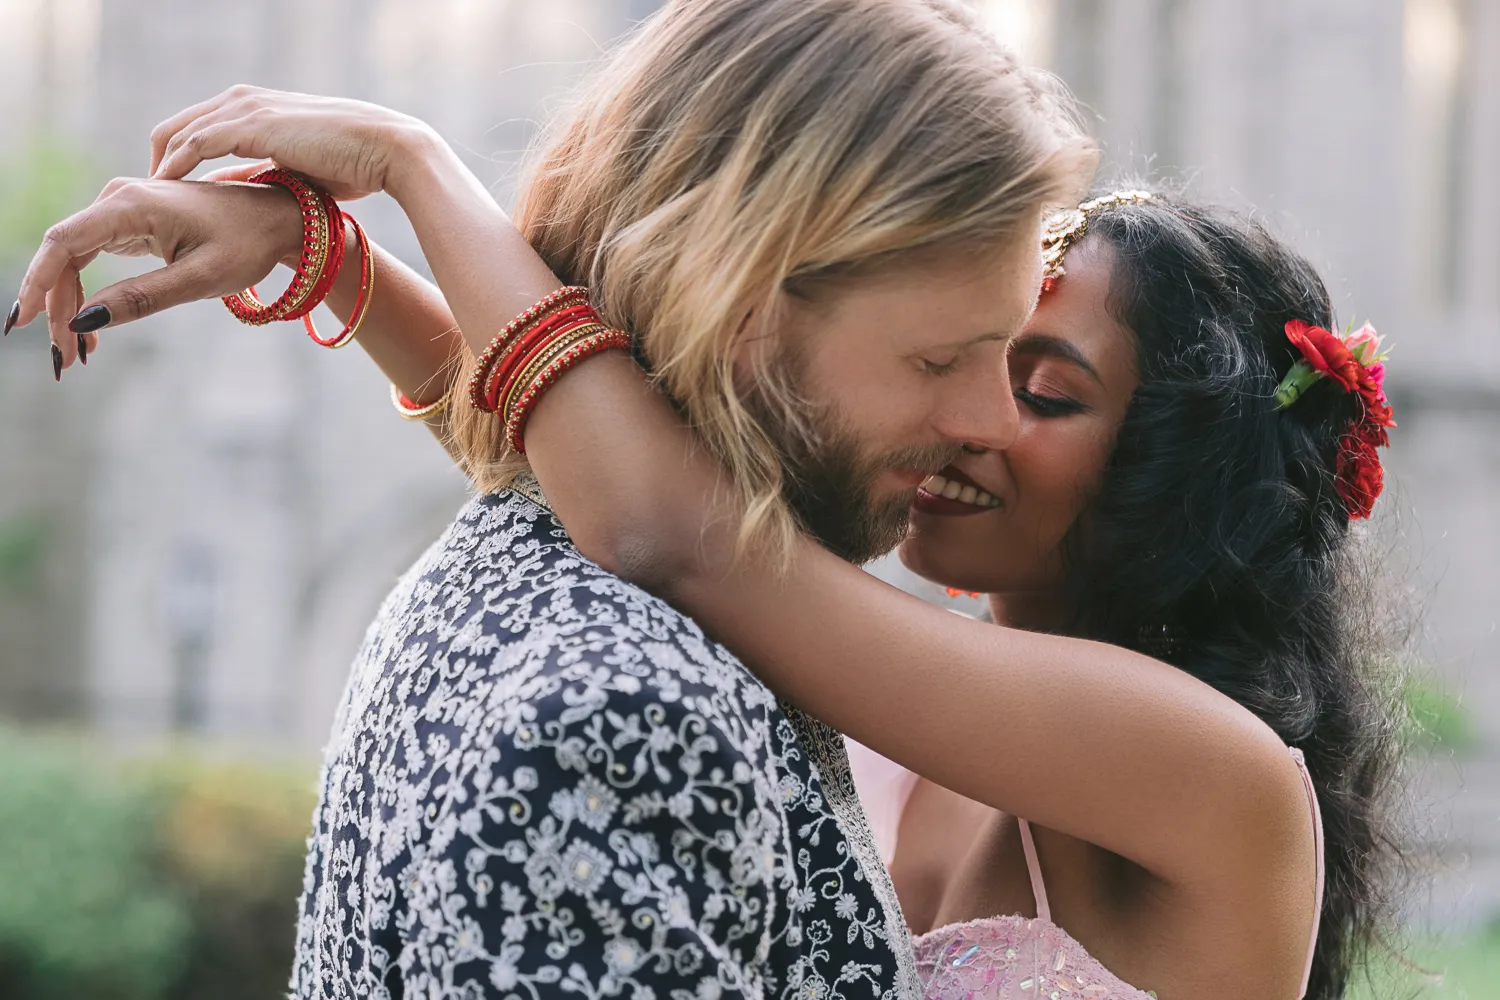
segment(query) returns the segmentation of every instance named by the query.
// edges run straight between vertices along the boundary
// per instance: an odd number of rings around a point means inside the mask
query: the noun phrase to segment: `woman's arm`
[[[375,258],[376,288],[355,340],[388,378],[409,400],[424,405],[442,397],[457,374],[462,357],[463,337],[440,289],[372,241],[370,245]],[[342,270],[325,302],[341,324],[349,322],[358,297],[359,269],[353,261]],[[447,410],[442,410],[425,421],[439,441],[446,442]]]
[[[435,278],[467,343],[477,355],[510,318],[560,285],[481,184],[432,128],[406,115],[366,102],[277,91],[240,85],[185,110],[159,125],[152,135],[152,176],[167,180],[184,178],[205,161],[228,156],[274,160],[278,165],[305,175],[343,201],[383,190],[393,197],[409,217]]]
[[[804,539],[785,574],[752,556],[735,561],[733,523],[714,462],[694,446],[690,432],[622,354],[591,359],[559,382],[540,403],[527,429],[527,453],[549,499],[582,551],[689,612],[784,697],[925,777],[975,799],[1112,850],[1168,881],[1209,891],[1243,888],[1305,858],[1311,880],[1312,831],[1300,778],[1280,741],[1248,711],[1175,668],[1115,646],[976,623],[911,598]]]
[[[66,324],[83,307],[107,304],[111,327],[183,302],[229,294],[259,281],[300,246],[300,219],[288,194],[264,189],[231,194],[209,185],[176,184],[202,162],[229,155],[268,160],[309,176],[344,201],[385,189],[410,215],[441,286],[462,308],[450,310],[443,294],[378,249],[376,293],[358,339],[399,389],[416,402],[432,401],[450,373],[460,340],[454,329],[460,326],[477,354],[508,319],[558,284],[482,186],[428,126],[405,115],[368,103],[236,86],[163,122],[152,134],[152,180],[113,182],[94,206],[50,229],[23,282],[17,312],[21,326],[47,310],[52,338],[66,369],[77,359],[77,339]],[[101,251],[154,252],[168,260],[167,268],[111,287],[84,301],[77,273]],[[327,299],[335,314],[346,321],[357,291],[358,269],[348,269]],[[503,263],[512,284],[490,285],[484,263]],[[220,179],[248,176],[253,167],[219,172]],[[259,206],[248,215],[230,209],[234,207]]]

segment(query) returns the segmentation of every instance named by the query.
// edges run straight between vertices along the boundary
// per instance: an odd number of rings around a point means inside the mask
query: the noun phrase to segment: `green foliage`
[[[1413,679],[1405,686],[1403,697],[1412,731],[1411,742],[1419,747],[1435,745],[1455,750],[1471,749],[1477,740],[1469,714],[1460,701],[1445,689],[1433,682]]]
[[[34,252],[47,228],[83,207],[94,181],[94,171],[84,154],[48,138],[20,144],[19,152],[0,162],[0,264],[24,262]]]
[[[50,1000],[83,996],[104,1000],[266,1000],[283,995],[290,969],[302,861],[312,805],[310,774],[231,762],[214,762],[189,754],[116,760],[105,749],[82,742],[0,730],[0,995],[12,1000]]]
[[[44,558],[50,538],[43,518],[37,515],[24,515],[0,522],[0,587],[17,594],[34,594],[39,588],[43,570]]]
[[[150,778],[169,806],[162,814],[160,842],[168,873],[193,917],[192,955],[170,996],[183,999],[263,1000],[284,995],[291,967],[297,904],[315,795],[312,775],[301,770],[273,769],[236,762],[217,763],[187,756],[154,762]]]
[[[1378,962],[1368,975],[1357,975],[1348,994],[1349,1000],[1489,1000],[1500,995],[1500,928],[1493,927],[1464,938],[1418,942],[1405,950],[1402,958]]]
[[[0,951],[0,992],[9,997],[46,998],[76,996],[143,998],[162,996],[184,961],[190,925],[186,908],[156,885],[151,858],[156,804],[108,770],[99,767],[77,746],[5,733],[0,739]]]

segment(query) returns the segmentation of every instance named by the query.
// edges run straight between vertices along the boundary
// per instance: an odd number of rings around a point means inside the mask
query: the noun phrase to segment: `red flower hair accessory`
[[[1351,519],[1368,518],[1383,488],[1383,469],[1376,448],[1389,445],[1387,430],[1396,426],[1383,386],[1386,353],[1381,350],[1381,339],[1370,324],[1342,335],[1294,319],[1285,325],[1286,336],[1303,354],[1279,384],[1275,396],[1278,410],[1294,404],[1312,385],[1325,378],[1336,382],[1345,392],[1356,393],[1361,399],[1361,413],[1340,437],[1335,485]]]

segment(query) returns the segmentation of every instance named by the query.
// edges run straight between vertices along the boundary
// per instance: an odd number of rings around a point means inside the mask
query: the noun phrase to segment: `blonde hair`
[[[732,369],[736,335],[752,310],[773,316],[781,292],[894,264],[915,253],[1001,247],[1030,229],[1040,211],[1074,201],[1094,165],[1094,152],[1069,113],[1068,97],[1048,77],[1024,69],[957,4],[942,0],[673,0],[648,21],[613,56],[535,154],[523,184],[516,221],[534,247],[564,283],[588,285],[606,322],[632,331],[660,384],[724,467],[744,513],[740,543],[785,552],[794,538],[795,520],[783,501],[778,444],[755,419]],[[498,419],[470,408],[459,378],[450,433],[467,470],[482,491],[503,489],[526,464],[504,447]]]

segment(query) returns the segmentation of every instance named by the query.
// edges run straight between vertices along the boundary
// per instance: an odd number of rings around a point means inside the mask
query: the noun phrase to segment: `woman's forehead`
[[[1135,346],[1132,332],[1110,310],[1110,293],[1116,255],[1107,243],[1096,238],[1087,238],[1071,248],[1064,261],[1064,272],[1051,290],[1043,293],[1030,321],[1016,343],[1019,349],[1028,336],[1066,341],[1099,370],[1118,363],[1133,364]]]

